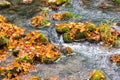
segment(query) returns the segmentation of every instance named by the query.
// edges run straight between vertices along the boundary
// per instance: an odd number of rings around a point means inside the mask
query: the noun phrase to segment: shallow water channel
[[[5,16],[11,22],[17,25],[25,28],[29,31],[36,30],[38,30],[46,34],[47,34],[48,37],[51,43],[56,44],[62,46],[70,46],[73,50],[74,52],[72,56],[62,56],[62,58],[54,63],[52,64],[37,64],[36,66],[38,70],[37,72],[31,72],[23,77],[34,75],[36,75],[42,78],[56,77],[60,79],[61,80],[87,80],[89,77],[89,73],[95,69],[99,69],[103,71],[106,75],[107,76],[107,80],[120,80],[120,68],[113,64],[111,64],[108,58],[109,55],[112,54],[116,53],[120,54],[120,48],[103,47],[103,46],[94,43],[92,44],[88,42],[76,42],[68,44],[63,42],[62,36],[57,34],[55,29],[54,27],[55,24],[60,23],[59,21],[55,21],[50,17],[51,23],[52,21],[52,26],[48,28],[38,29],[36,29],[30,26],[29,23],[30,19],[34,16],[37,15],[42,7],[41,6],[40,0],[33,0],[35,1],[31,4],[30,5],[18,4],[18,0],[10,0],[10,1],[12,4],[13,5],[9,8],[2,9],[0,10],[0,14]],[[76,21],[80,21],[84,22],[85,21],[89,21],[99,24],[103,21],[105,20],[112,19],[114,18],[116,22],[119,21],[120,21],[120,12],[116,11],[113,10],[115,9],[107,9],[99,8],[97,5],[100,0],[94,0],[89,0],[87,4],[83,4],[82,1],[83,0],[71,0],[71,5],[66,7],[64,6],[60,6],[58,11],[49,10],[49,15],[53,14],[55,12],[70,11],[81,16],[81,18],[77,19],[75,19],[69,20],[74,22]],[[11,59],[7,59],[9,60],[9,61],[5,63],[9,63]],[[101,1],[105,1],[103,0],[101,0]]]

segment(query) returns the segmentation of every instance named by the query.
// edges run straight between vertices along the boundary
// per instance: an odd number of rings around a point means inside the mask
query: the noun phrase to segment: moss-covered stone
[[[116,40],[114,40],[112,44],[114,47],[118,47],[120,44],[120,39]]]
[[[8,45],[9,40],[8,39],[6,36],[0,36],[0,46],[7,45]]]
[[[95,30],[96,27],[95,24],[88,22],[86,22],[85,25],[88,30],[91,31]]]
[[[45,57],[43,57],[41,58],[41,62],[43,62],[47,64],[53,63],[54,62],[61,57],[61,53],[60,55],[59,52],[55,52],[54,50],[50,50],[50,53],[46,53]]]
[[[48,39],[45,34],[41,33],[40,34],[40,39],[39,37],[40,41],[40,42],[45,43],[49,42],[48,41]]]
[[[60,33],[64,33],[70,30],[69,26],[66,24],[60,24],[56,26],[56,31]]]
[[[44,17],[40,16],[36,16],[31,19],[31,23],[33,26],[34,27],[38,28],[42,28],[46,26],[50,26],[52,24]]]
[[[72,18],[73,18],[73,13],[71,12],[64,12],[62,15],[62,20],[68,20]]]
[[[73,13],[71,12],[63,12],[61,13],[54,13],[53,15],[53,19],[56,20],[69,20],[74,17]]]
[[[73,41],[70,37],[69,33],[64,33],[63,38],[66,43],[68,43],[73,42]]]
[[[91,33],[87,33],[86,38],[89,42],[99,42],[100,40],[100,35],[90,32]]]
[[[20,63],[23,62],[27,62],[32,63],[33,59],[32,61],[28,56],[23,56],[25,57],[19,57],[15,60],[18,60],[16,61]]]
[[[81,39],[85,38],[87,32],[85,31],[81,32],[76,32],[75,36],[75,40]]]
[[[105,74],[101,71],[99,70],[94,70],[94,71],[90,73],[90,80],[106,80]]]
[[[63,54],[68,55],[72,55],[72,51],[73,53],[72,49],[72,47],[71,49],[68,45],[68,47],[63,47],[62,50]]]
[[[115,0],[116,3],[120,4],[120,0]]]

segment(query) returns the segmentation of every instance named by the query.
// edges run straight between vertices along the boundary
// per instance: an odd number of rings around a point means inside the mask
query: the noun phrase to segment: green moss
[[[60,33],[64,33],[70,30],[71,29],[67,26],[61,27],[63,26],[57,26],[56,29],[56,31]]]
[[[44,20],[42,24],[37,27],[41,27],[50,26],[51,24],[48,20]]]
[[[87,22],[85,24],[88,30],[90,31],[94,31],[96,27],[93,23]]]
[[[17,62],[21,63],[22,61],[32,63],[32,60],[27,56],[23,56],[25,57],[21,57],[17,58]]]
[[[111,31],[111,27],[107,26],[109,25],[104,24],[99,27],[100,31],[101,40],[104,41],[108,38],[112,36]]]
[[[112,44],[114,47],[118,47],[120,43],[120,39],[116,40],[114,40]]]
[[[73,18],[73,13],[71,12],[67,12],[62,15],[62,20],[68,20],[72,18]]]
[[[44,43],[48,42],[48,38],[44,35],[46,34],[40,33],[40,40],[39,41],[43,43]]]
[[[103,72],[99,70],[94,70],[90,75],[90,80],[106,80],[106,78]]]
[[[70,38],[70,37],[68,33],[64,33],[63,38],[66,43],[69,43],[74,41]]]
[[[13,39],[18,40],[25,37],[25,35],[21,35],[13,37]]]
[[[72,50],[70,47],[64,47],[62,50],[62,52],[66,55],[71,55],[73,51]]]
[[[7,45],[8,45],[9,40],[8,39],[6,36],[1,36],[0,39],[0,46]]]
[[[116,3],[120,4],[120,0],[115,0]]]
[[[76,40],[85,38],[86,34],[86,31],[82,31],[84,32],[78,32],[75,34],[75,38]]]

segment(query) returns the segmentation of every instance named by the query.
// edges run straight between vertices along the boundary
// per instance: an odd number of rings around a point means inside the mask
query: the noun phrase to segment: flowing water
[[[23,77],[34,75],[36,75],[42,78],[56,77],[60,79],[61,80],[87,80],[89,77],[89,73],[95,69],[99,69],[103,71],[106,75],[107,76],[107,80],[120,80],[120,68],[113,64],[111,64],[108,58],[109,55],[112,54],[116,53],[120,54],[120,48],[104,47],[99,44],[94,44],[96,43],[91,44],[88,42],[76,42],[68,44],[64,43],[62,36],[56,33],[55,27],[54,25],[60,23],[59,21],[54,21],[50,18],[51,21],[53,25],[52,26],[48,28],[40,29],[36,29],[30,26],[29,24],[30,20],[33,16],[37,15],[42,7],[41,6],[40,0],[34,0],[34,2],[32,4],[28,5],[18,4],[18,0],[10,0],[11,3],[12,1],[12,5],[10,8],[2,9],[1,8],[0,14],[4,15],[8,20],[9,21],[16,24],[17,25],[25,28],[29,31],[35,30],[39,30],[41,32],[45,33],[48,37],[51,43],[59,45],[60,47],[65,46],[69,46],[73,49],[73,53],[74,52],[72,56],[63,56],[57,61],[53,64],[37,64],[36,66],[38,70],[37,72],[31,72]],[[84,22],[85,21],[89,21],[93,22],[97,24],[98,23],[100,24],[102,21],[110,19],[115,19],[115,21],[120,21],[120,12],[116,11],[113,9],[112,8],[108,9],[99,8],[98,6],[98,2],[101,1],[105,1],[103,0],[89,0],[89,2],[85,4],[82,3],[82,0],[71,0],[71,6],[66,6],[68,7],[63,6],[59,7],[59,10],[55,11],[50,10],[49,13],[49,15],[53,14],[55,12],[70,11],[81,16],[81,18],[79,19],[74,19],[69,21],[80,21]]]

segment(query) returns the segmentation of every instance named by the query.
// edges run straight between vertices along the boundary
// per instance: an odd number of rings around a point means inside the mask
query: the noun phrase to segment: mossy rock
[[[94,71],[90,73],[90,80],[106,80],[106,76],[105,75],[102,71],[98,70],[94,70]]]
[[[95,24],[88,22],[85,23],[85,24],[89,32],[90,31],[94,31],[96,28]]]
[[[48,42],[48,38],[44,35],[46,34],[40,33],[40,36],[39,41],[42,43],[47,43]]]
[[[62,55],[58,52],[51,50],[49,54],[48,52],[45,56],[43,56],[41,60],[43,60],[41,62],[48,64],[52,63],[59,59],[61,56]]]
[[[13,37],[13,39],[18,40],[25,37],[27,35],[21,35]]]
[[[72,48],[68,47],[63,47],[62,50],[63,54],[67,55],[71,55],[73,51],[72,52]]]
[[[64,14],[63,12],[62,19],[63,20],[68,20],[72,18],[73,18],[73,13],[71,12],[65,12]]]
[[[56,31],[59,33],[64,33],[70,30],[69,26],[62,26],[58,25],[60,26],[56,26]]]
[[[27,56],[23,56],[25,57],[19,57],[17,58],[17,62],[21,63],[22,62],[27,62],[32,63],[33,61]]]
[[[8,45],[9,41],[9,39],[5,36],[0,36],[0,46],[7,45]]]
[[[51,26],[51,22],[50,24],[49,19],[48,21],[45,17],[41,16],[36,16],[32,18],[31,21],[31,25],[36,28],[40,28],[47,27]]]
[[[91,36],[86,37],[87,41],[91,42],[91,43],[95,42],[99,42],[100,40],[100,35],[97,35],[93,33],[91,33]]]
[[[120,39],[116,40],[114,40],[112,44],[114,47],[119,47],[120,45]]]
[[[42,24],[37,27],[41,27],[48,26],[48,28],[51,24],[48,20],[44,20]]]
[[[86,35],[86,31],[82,31],[84,32],[77,32],[75,35],[75,40],[84,39]]]
[[[73,41],[70,37],[69,33],[64,33],[63,37],[64,41],[64,42],[69,43],[73,42]]]
[[[116,3],[120,4],[120,0],[115,0]]]

